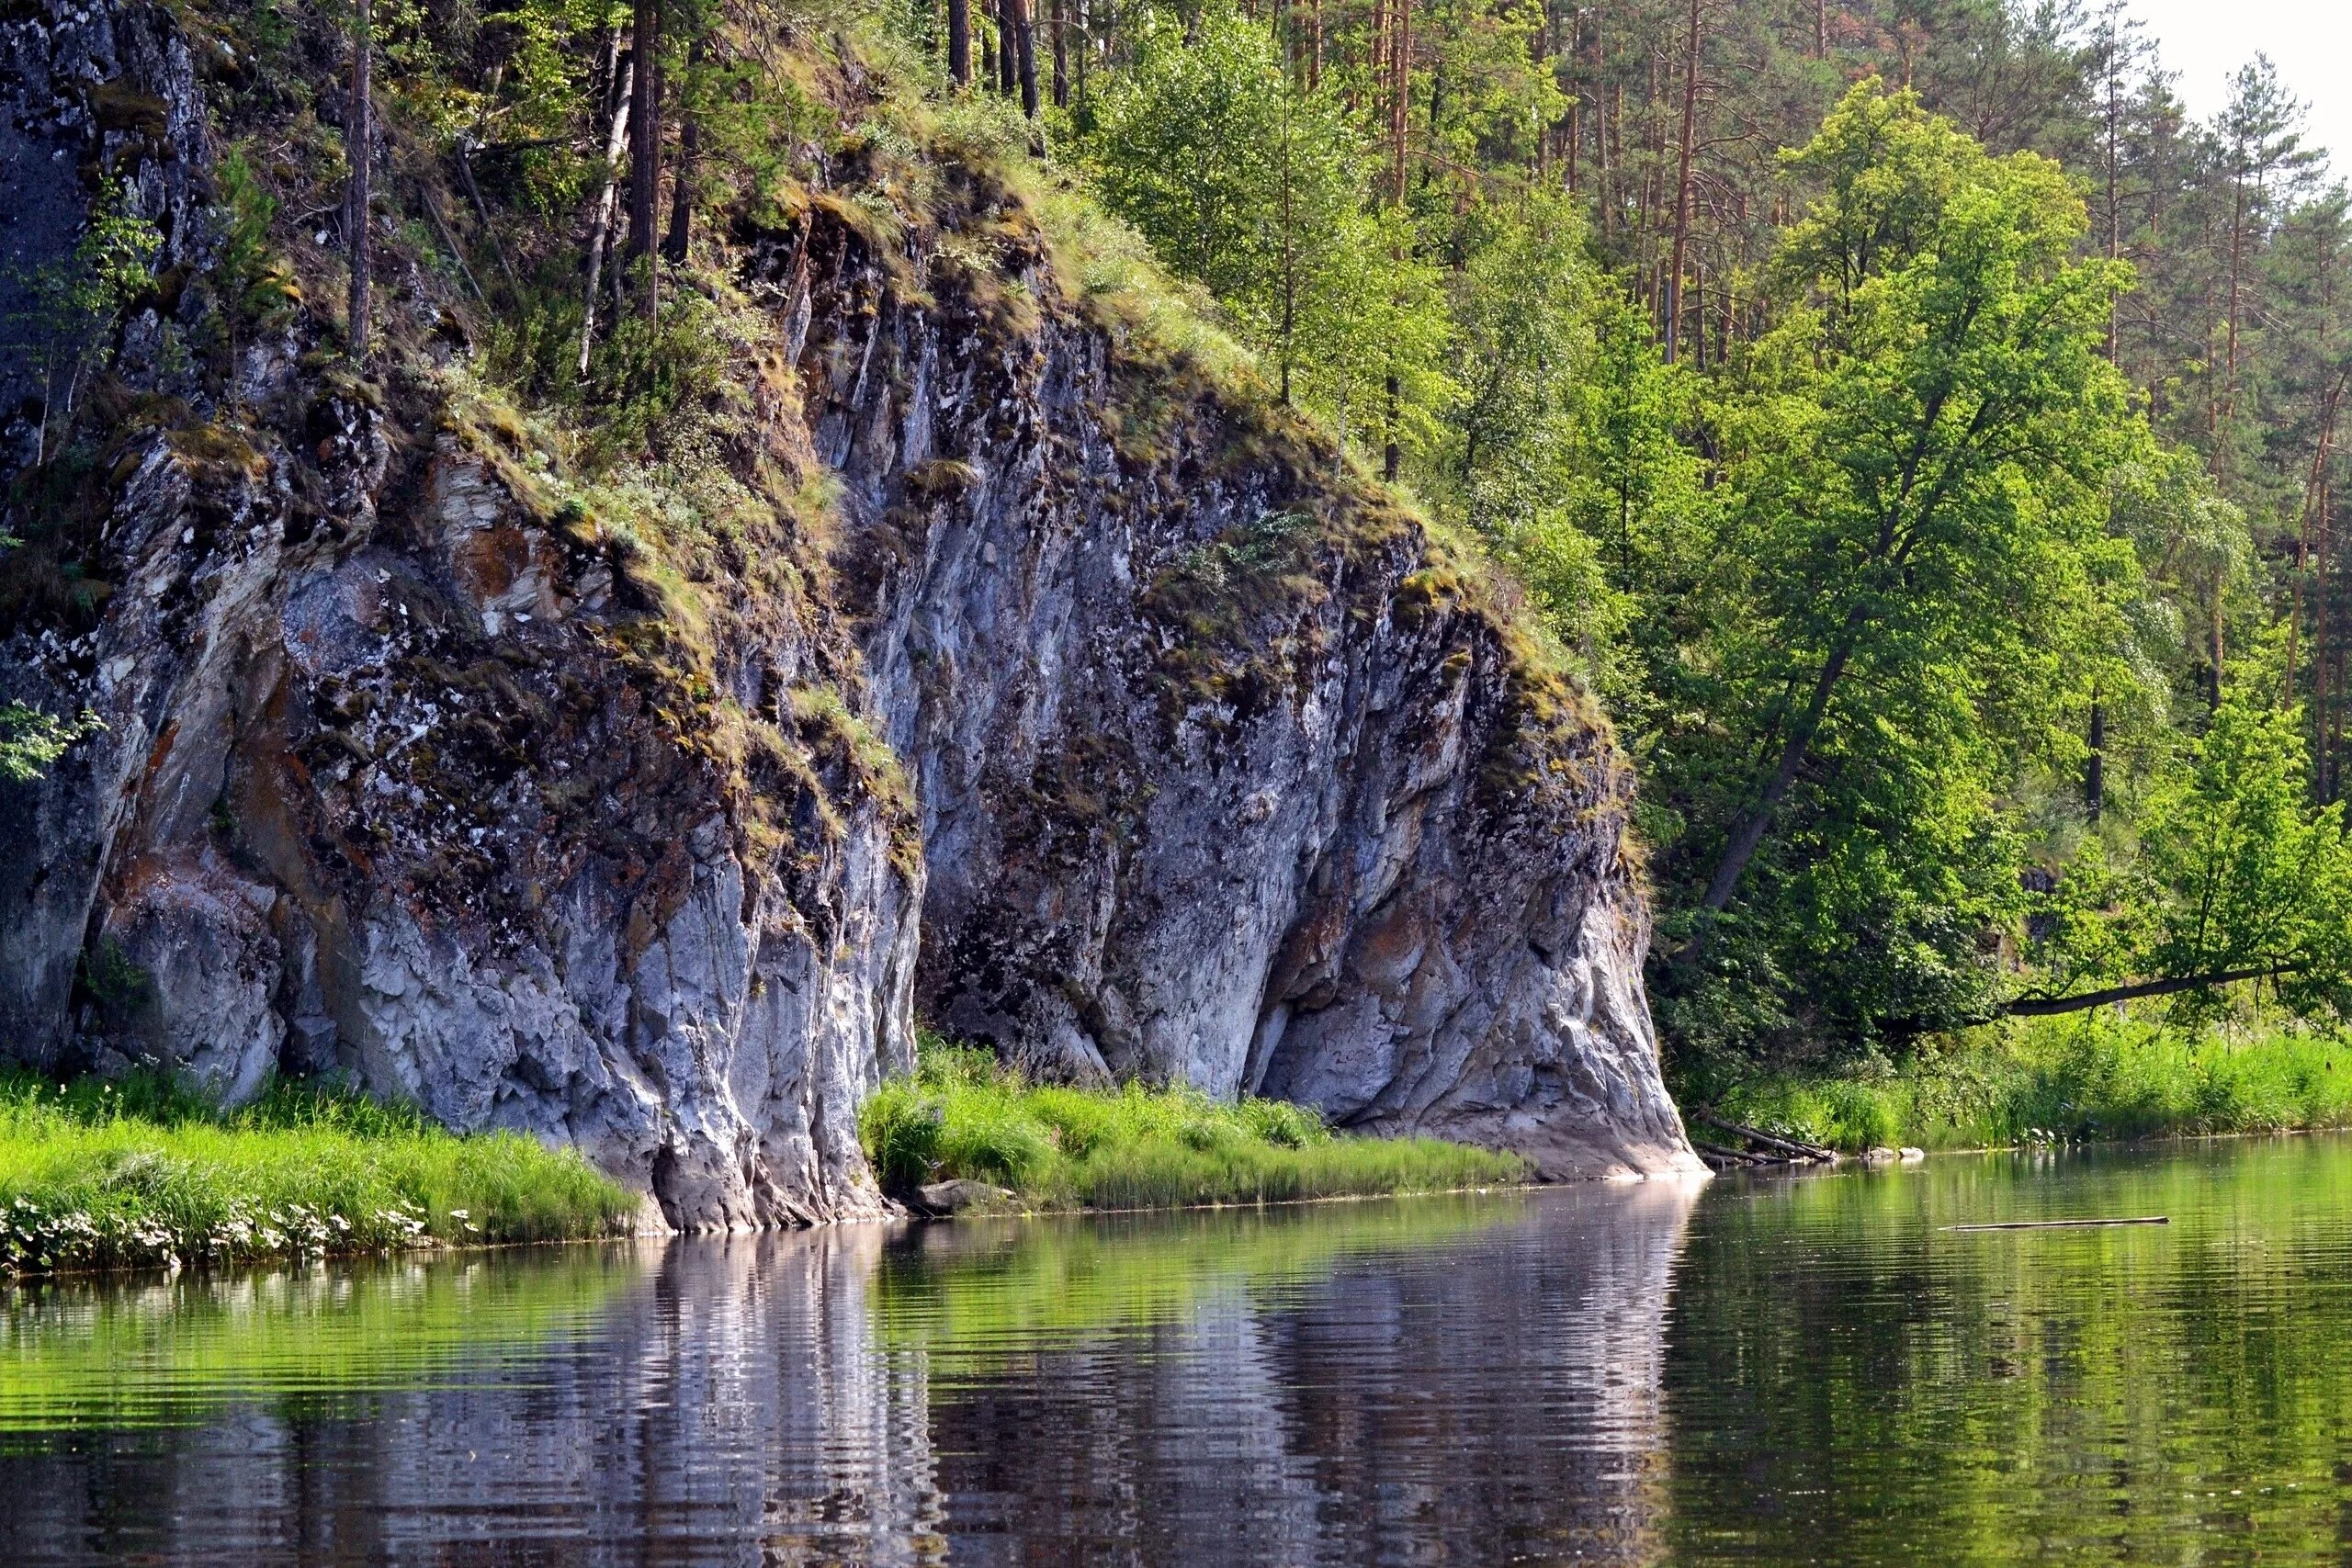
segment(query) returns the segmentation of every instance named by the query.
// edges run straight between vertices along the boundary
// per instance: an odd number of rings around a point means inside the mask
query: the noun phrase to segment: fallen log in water
[[[1835,1164],[1839,1156],[1832,1149],[1791,1139],[1723,1119],[1702,1111],[1691,1112],[1688,1119],[1716,1130],[1734,1134],[1774,1152],[1779,1157],[1778,1161],[1767,1160],[1763,1163],[1818,1162]]]
[[[1972,1232],[2054,1229],[2169,1224],[2168,1216],[2157,1216],[1985,1223],[1943,1226],[1939,1228],[1949,1232]]]
[[[1744,1167],[1777,1164],[1775,1157],[1736,1149],[1694,1138],[1690,1144],[1702,1158],[1713,1164]]]

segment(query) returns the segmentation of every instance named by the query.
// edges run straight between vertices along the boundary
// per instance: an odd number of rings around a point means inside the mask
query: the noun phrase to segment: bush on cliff
[[[886,1083],[860,1113],[861,1138],[886,1190],[905,1196],[922,1184],[963,1177],[1012,1188],[1028,1207],[1118,1209],[1274,1202],[1339,1196],[1427,1192],[1525,1181],[1529,1169],[1518,1156],[1430,1139],[1373,1139],[1337,1134],[1309,1110],[1289,1103],[1247,1098],[1228,1106],[1187,1087],[1099,1089],[1033,1084],[986,1052],[927,1041],[917,1074]]]
[[[434,1126],[414,1112],[353,1096],[281,1085],[251,1107],[226,1112],[163,1077],[59,1084],[29,1076],[0,1080],[0,1272],[241,1261],[372,1252],[422,1245],[518,1242],[611,1235],[626,1227],[635,1205],[630,1197],[571,1150],[552,1151],[512,1133],[460,1136]]]

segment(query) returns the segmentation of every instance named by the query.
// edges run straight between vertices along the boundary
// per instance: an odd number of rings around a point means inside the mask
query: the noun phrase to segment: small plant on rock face
[[[237,333],[247,324],[262,328],[284,321],[300,303],[301,293],[290,264],[271,252],[271,230],[280,205],[255,171],[243,147],[232,147],[216,167],[220,230],[220,249],[209,280],[221,292],[231,360],[235,358]]]
[[[63,719],[16,701],[0,705],[0,782],[20,784],[40,779],[74,742],[104,727],[87,709],[74,719]]]
[[[725,390],[729,354],[718,332],[718,312],[709,300],[691,290],[679,289],[664,299],[659,320],[649,323],[632,315],[618,322],[598,350],[582,391],[597,413],[591,460],[616,461],[674,445],[690,436],[696,418],[707,418]]]
[[[37,359],[42,367],[43,403],[35,463],[47,459],[59,380],[64,381],[60,427],[70,426],[82,382],[88,372],[111,358],[110,328],[124,308],[151,287],[151,268],[163,243],[160,230],[137,210],[129,188],[110,176],[101,184],[82,237],[70,254],[22,278],[30,303],[7,322],[7,348]]]
[[[153,981],[148,971],[133,961],[116,939],[107,936],[84,953],[79,976],[83,988],[109,1015],[133,1011],[145,1003],[153,993]]]

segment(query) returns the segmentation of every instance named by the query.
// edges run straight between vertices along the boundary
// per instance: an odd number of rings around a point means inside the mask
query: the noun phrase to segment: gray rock
[[[1521,1150],[1552,1178],[1702,1171],[1662,1084],[1641,979],[1649,923],[1623,844],[1631,781],[1604,726],[1577,694],[1550,676],[1415,522],[1345,475],[1332,449],[1273,414],[1195,397],[1168,415],[1141,456],[1102,412],[1119,406],[1122,371],[1100,333],[1056,314],[1025,343],[1002,344],[944,281],[932,306],[903,303],[846,231],[820,230],[808,241],[815,302],[802,368],[816,448],[839,471],[848,524],[838,557],[892,741],[916,776],[930,874],[918,991],[931,1018],[1057,1077],[1186,1081],[1219,1099],[1248,1091],[1302,1101],[1357,1131],[1430,1134]],[[1057,298],[1050,267],[1021,275],[1034,299]]]
[[[1014,1205],[1016,1195],[1010,1190],[970,1179],[956,1179],[921,1186],[917,1193],[921,1208],[928,1213],[943,1216],[971,1213],[1005,1212]]]

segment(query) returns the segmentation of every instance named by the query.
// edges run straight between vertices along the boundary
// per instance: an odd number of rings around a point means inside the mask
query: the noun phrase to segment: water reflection
[[[946,1231],[925,1234],[899,1266],[923,1273],[883,1319],[900,1344],[947,1329],[932,1384],[932,1432],[963,1559],[1012,1561],[1018,1541],[1052,1539],[1088,1561],[1338,1562],[1544,1561],[1641,1562],[1653,1556],[1662,1320],[1676,1246],[1696,1191],[1685,1186],[1548,1193],[1528,1201],[1398,1204],[1339,1225],[1313,1214],[1270,1225],[1214,1216],[1113,1238],[1076,1226],[1004,1239],[1000,1258],[986,1240]],[[1112,1305],[1100,1329],[996,1329],[989,1308],[1091,1301]],[[1188,1260],[1182,1307],[1171,1311],[1157,1270],[1171,1252]],[[1057,1281],[1047,1292],[975,1290],[1015,1269]],[[971,1550],[973,1536],[1008,1550]]]
[[[334,1562],[403,1558],[467,1562],[1223,1562],[1651,1561],[1661,1535],[1661,1324],[1692,1190],[1656,1186],[1102,1222],[831,1230],[793,1235],[534,1252],[215,1282],[24,1287],[0,1310],[0,1443],[8,1446],[0,1559],[28,1563],[124,1559]]]
[[[2306,1139],[2047,1159],[1946,1157],[1917,1170],[1625,1190],[1598,1190],[1087,1222],[976,1224],[538,1251],[164,1283],[60,1282],[0,1291],[0,1562],[454,1563],[1061,1562],[2009,1562],[2032,1555],[2130,1562],[2352,1562],[2352,1140]],[[2170,1225],[2118,1231],[1950,1233],[1963,1221],[2160,1213]]]
[[[2033,1554],[2110,1562],[2352,1562],[2352,1141],[2327,1136],[2053,1156],[1951,1156],[1919,1175],[1849,1176],[1711,1192],[1691,1227],[1678,1282],[1665,1375],[1673,1452],[1668,1539],[1677,1561],[1766,1563],[1917,1562],[2007,1563]],[[1942,1227],[1983,1220],[2167,1214],[2163,1228],[1956,1234]]]

